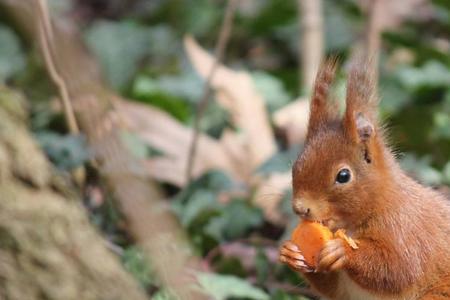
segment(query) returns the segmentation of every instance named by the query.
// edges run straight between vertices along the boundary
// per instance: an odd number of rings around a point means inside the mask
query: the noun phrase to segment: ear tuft
[[[375,130],[373,124],[361,113],[359,113],[356,118],[356,127],[360,141],[364,142],[368,142],[370,138],[374,135]]]
[[[378,154],[380,150],[376,141],[376,136],[378,129],[377,110],[378,98],[376,94],[375,75],[373,70],[374,66],[371,62],[363,63],[362,60],[355,60],[351,67],[348,76],[346,102],[346,109],[342,125],[346,135],[351,141],[359,146],[363,151],[363,159],[370,164],[373,160],[377,160]]]
[[[347,83],[346,108],[343,123],[344,130],[351,139],[355,142],[368,142],[375,133],[377,126],[377,110],[378,98],[376,95],[376,89],[374,79],[373,64],[369,63],[364,63],[357,59],[351,66],[349,71]]]
[[[329,98],[330,91],[332,86],[336,71],[337,59],[334,57],[327,60],[320,68],[316,77],[310,104],[310,113],[308,127],[307,140],[324,125],[338,118],[338,110],[335,104]]]

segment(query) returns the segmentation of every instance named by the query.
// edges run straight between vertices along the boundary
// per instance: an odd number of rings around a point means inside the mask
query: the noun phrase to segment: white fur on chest
[[[358,285],[348,276],[346,272],[340,272],[339,277],[339,299],[354,300],[379,300],[384,299],[376,296],[363,289]]]
[[[400,297],[391,297],[381,296],[375,295],[362,288],[358,285],[348,276],[346,272],[339,272],[339,288],[338,292],[339,296],[336,300],[405,300],[411,298],[405,298],[404,296]]]

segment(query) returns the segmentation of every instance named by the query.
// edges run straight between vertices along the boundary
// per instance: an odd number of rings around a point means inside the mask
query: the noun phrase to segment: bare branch
[[[65,81],[59,73],[54,62],[51,48],[53,37],[53,32],[47,2],[46,0],[37,0],[38,11],[41,16],[37,20],[39,31],[39,41],[47,69],[52,79],[59,91],[66,120],[70,133],[75,134],[79,134],[79,128],[77,124],[74,112],[70,100],[68,89]]]
[[[189,151],[186,175],[188,182],[192,180],[192,172],[195,161],[196,153],[200,130],[200,122],[205,111],[206,111],[211,93],[210,84],[213,78],[218,65],[222,60],[229,38],[232,28],[234,16],[238,1],[236,0],[228,0],[226,11],[222,24],[218,40],[214,52],[216,60],[209,74],[205,83],[202,97],[197,107],[196,115],[194,123],[194,133]]]
[[[265,161],[275,153],[276,149],[276,144],[273,132],[270,123],[267,110],[262,96],[257,90],[249,73],[242,71],[236,71],[220,63],[216,68],[216,72],[210,83],[210,87],[213,88],[216,96],[217,103],[229,112],[231,121],[236,128],[239,128],[244,148],[238,156],[244,158],[244,161],[239,163],[241,167],[248,166],[247,170],[251,173]],[[207,77],[215,63],[216,59],[206,51],[200,47],[192,37],[186,35],[185,40],[185,48],[191,62],[195,69],[202,78],[207,78]]]

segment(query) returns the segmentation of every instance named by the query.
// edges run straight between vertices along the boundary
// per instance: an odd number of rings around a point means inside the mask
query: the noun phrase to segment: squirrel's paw
[[[298,247],[291,241],[285,241],[280,249],[280,253],[279,260],[283,263],[287,264],[291,268],[297,271],[307,273],[312,272],[315,270],[306,264],[305,260]]]
[[[336,271],[342,269],[345,265],[347,259],[346,252],[345,242],[341,239],[334,239],[327,242],[321,251],[318,260],[318,266],[316,272],[329,272]]]

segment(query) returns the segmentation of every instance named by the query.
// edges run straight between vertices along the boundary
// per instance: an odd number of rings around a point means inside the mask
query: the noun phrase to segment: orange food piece
[[[318,254],[328,240],[331,240],[333,237],[333,233],[325,226],[317,222],[307,221],[302,221],[294,230],[292,234],[291,239],[299,248],[303,255],[307,264],[311,267],[316,267]]]
[[[339,238],[343,240],[354,250],[359,248],[357,244],[357,242],[350,237],[347,236],[344,229],[340,229],[336,231],[334,235],[335,238]]]

